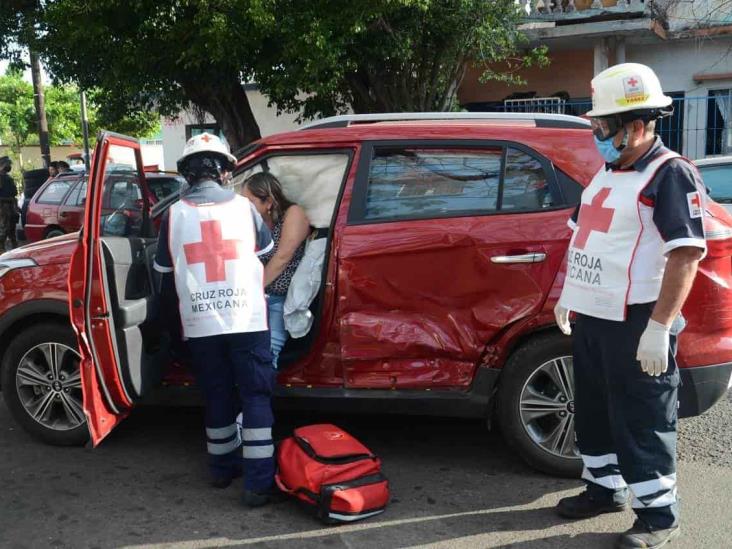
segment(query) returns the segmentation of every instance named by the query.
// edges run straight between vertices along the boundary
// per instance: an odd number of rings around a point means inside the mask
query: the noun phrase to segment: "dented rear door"
[[[341,229],[338,256],[338,310],[340,345],[346,387],[394,388],[469,387],[486,345],[507,326],[540,310],[564,255],[569,232],[565,222],[570,214],[557,186],[552,166],[533,151],[518,144],[499,142],[390,142],[367,144],[363,150],[349,210],[347,225]]]

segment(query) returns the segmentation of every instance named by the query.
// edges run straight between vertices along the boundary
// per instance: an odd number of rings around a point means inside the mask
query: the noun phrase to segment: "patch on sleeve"
[[[702,217],[702,207],[700,193],[697,191],[693,192],[687,193],[687,201],[689,210],[689,214],[691,218],[698,218]]]

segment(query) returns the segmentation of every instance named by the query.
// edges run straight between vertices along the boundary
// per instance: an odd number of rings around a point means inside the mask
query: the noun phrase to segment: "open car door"
[[[69,293],[72,324],[78,336],[84,409],[92,441],[95,446],[127,415],[135,403],[160,381],[163,369],[167,363],[167,346],[157,320],[156,280],[152,269],[156,240],[149,214],[149,191],[146,186],[139,143],[134,138],[103,132],[97,141],[87,190],[84,223],[77,248],[72,256],[69,279]]]

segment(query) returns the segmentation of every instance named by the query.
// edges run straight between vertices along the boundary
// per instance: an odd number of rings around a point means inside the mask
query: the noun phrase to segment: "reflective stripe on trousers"
[[[231,477],[236,475],[244,465],[244,487],[249,490],[264,491],[272,487],[275,467],[271,433],[273,418],[271,406],[271,396],[275,380],[275,371],[272,366],[269,332],[254,332],[189,339],[188,344],[191,351],[197,382],[203,394],[205,403],[205,418],[210,471],[213,477]],[[242,411],[242,430],[240,435],[234,418]],[[241,441],[245,444],[243,451],[246,460],[238,450]]]
[[[573,335],[575,392],[575,421],[577,440],[584,464],[583,477],[593,497],[607,502],[624,503],[632,494],[632,505],[638,517],[651,527],[659,529],[672,527],[678,523],[676,476],[677,395],[680,378],[675,358],[676,330],[672,329],[668,371],[658,377],[649,376],[642,371],[635,357],[640,337],[648,323],[654,303],[627,306],[627,321],[619,322],[578,315]]]

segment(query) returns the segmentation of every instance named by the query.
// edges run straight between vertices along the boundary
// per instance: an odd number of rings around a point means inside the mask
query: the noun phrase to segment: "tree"
[[[23,79],[22,74],[18,69],[12,69],[4,76],[0,76],[0,138],[11,143],[11,147],[16,155],[20,152],[21,146],[38,143],[37,124],[33,103],[33,87]],[[46,103],[51,144],[58,145],[71,143],[80,144],[82,140],[82,132],[80,118],[79,89],[74,85],[54,85],[45,87]],[[92,132],[102,128],[139,137],[147,137],[159,130],[159,118],[156,113],[146,113],[134,112],[123,115],[106,111],[104,94],[95,90],[90,93],[88,108],[90,127]]]
[[[165,0],[48,0],[41,19],[40,45],[52,73],[60,80],[77,82],[83,89],[101,89],[106,110],[117,115],[154,109],[172,117],[191,105],[214,116],[234,150],[261,136],[246,95],[244,83],[257,79],[262,91],[282,109],[295,111],[302,108],[307,119],[352,108],[357,112],[433,110],[448,110],[456,107],[455,93],[471,62],[487,67],[505,66],[500,72],[486,68],[482,78],[510,80],[523,65],[547,61],[541,50],[521,52],[522,36],[518,28],[522,14],[513,0],[377,0],[350,2],[335,0]]]
[[[18,156],[22,146],[28,142],[29,137],[33,132],[35,120],[35,114],[33,100],[33,89],[31,84],[23,80],[21,72],[16,69],[11,69],[6,75],[0,78],[0,138],[10,143],[11,150]]]
[[[470,64],[482,67],[482,80],[519,81],[515,75],[520,68],[536,63],[546,64],[545,48],[521,51],[525,40],[519,29],[523,14],[514,0],[372,0],[368,2],[342,2],[338,0],[271,0],[269,15],[270,29],[256,71],[259,83],[279,107],[293,111],[304,108],[305,118],[336,113],[350,107],[357,112],[442,111],[456,108],[456,92]]]
[[[103,95],[107,112],[118,116],[131,112],[138,113],[154,109],[167,116],[175,116],[191,103],[212,114],[219,123],[232,148],[236,149],[261,136],[248,101],[243,83],[252,77],[250,62],[253,44],[258,42],[257,30],[251,23],[249,0],[141,0],[134,2],[123,0],[55,0],[48,2],[43,17],[43,32],[40,44],[52,73],[60,80],[77,82],[83,89],[99,89]],[[239,39],[232,40],[233,29],[237,29]]]

